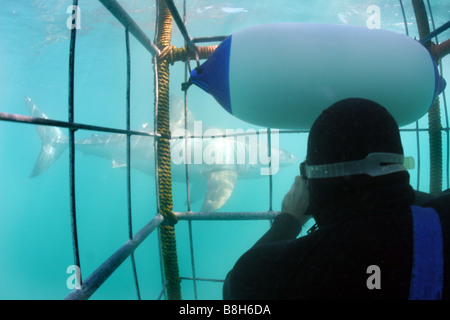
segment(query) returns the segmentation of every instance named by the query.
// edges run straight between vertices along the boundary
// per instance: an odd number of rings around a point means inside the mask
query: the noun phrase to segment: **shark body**
[[[211,138],[207,139],[200,137],[185,139],[180,137],[185,131],[185,114],[181,99],[170,108],[172,138],[171,142],[172,164],[172,179],[175,181],[186,182],[186,161],[189,165],[189,178],[191,183],[205,194],[201,211],[210,212],[220,209],[230,198],[237,180],[243,178],[256,178],[261,177],[262,168],[267,168],[268,164],[264,164],[253,161],[243,161],[237,158],[244,153],[248,155],[252,146],[252,142],[234,137]],[[107,134],[103,135],[93,135],[88,138],[75,140],[76,148],[84,153],[107,159],[111,161],[113,169],[126,166],[126,147],[127,139],[125,134]],[[59,157],[68,146],[68,139],[60,128],[54,127],[37,125],[36,127],[42,141],[42,148],[30,177],[37,177],[50,167]],[[131,167],[147,174],[154,176],[154,137],[135,135],[130,138],[131,160]],[[271,154],[276,155],[280,167],[290,166],[298,162],[297,158],[293,155],[280,149],[275,146],[271,146]],[[49,118],[27,97],[25,101],[31,116],[45,119]],[[260,154],[267,151],[267,144],[260,138],[258,144]],[[187,128],[192,128],[196,124],[192,115],[188,110],[188,123]],[[219,134],[224,131],[215,127],[213,133]],[[180,136],[175,135],[180,132]]]

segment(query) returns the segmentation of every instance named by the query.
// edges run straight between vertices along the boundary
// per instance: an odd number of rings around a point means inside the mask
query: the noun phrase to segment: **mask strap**
[[[373,177],[389,174],[402,171],[406,171],[406,169],[403,165],[404,160],[404,156],[400,154],[386,153],[370,153],[365,159],[361,160],[343,162],[330,164],[318,165],[306,165],[305,162],[301,164],[300,170],[302,175],[309,179],[330,178],[362,174],[366,174]]]

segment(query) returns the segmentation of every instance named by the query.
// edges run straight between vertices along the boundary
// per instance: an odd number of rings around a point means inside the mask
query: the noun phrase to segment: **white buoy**
[[[434,60],[426,49],[418,42],[404,35],[389,31],[354,26],[322,24],[282,23],[255,26],[236,32],[221,43],[210,58],[191,74],[191,81],[212,95],[229,112],[241,120],[264,127],[309,130],[312,124],[322,111],[337,101],[352,97],[372,100],[387,108],[401,126],[414,122],[425,114],[445,85],[445,81],[439,76]]]

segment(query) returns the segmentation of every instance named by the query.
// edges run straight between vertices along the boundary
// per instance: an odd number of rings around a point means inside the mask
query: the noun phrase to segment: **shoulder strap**
[[[439,216],[433,208],[424,208],[415,206],[411,206],[413,219],[413,260],[412,273],[409,296],[409,300],[438,300],[442,298],[443,280],[443,246],[442,229]]]

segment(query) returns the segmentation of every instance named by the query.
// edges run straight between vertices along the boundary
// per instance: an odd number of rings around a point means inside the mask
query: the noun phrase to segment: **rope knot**
[[[157,57],[157,60],[160,61],[166,60],[169,61],[173,61],[173,55],[172,50],[177,47],[169,45],[163,48],[160,53]]]
[[[161,214],[164,218],[164,219],[161,224],[165,226],[173,226],[178,222],[178,218],[177,217],[173,212],[172,210],[161,210]]]
[[[161,61],[165,60],[173,66],[175,61],[181,61],[186,60],[187,55],[187,51],[185,47],[181,48],[176,48],[178,47],[170,45],[165,47],[164,47],[160,53],[157,57],[157,61]]]

